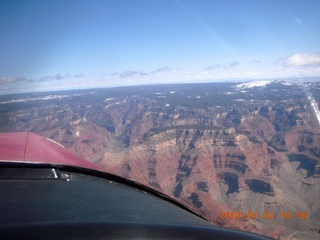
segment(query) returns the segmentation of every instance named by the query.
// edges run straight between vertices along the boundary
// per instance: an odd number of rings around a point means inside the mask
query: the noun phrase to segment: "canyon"
[[[320,126],[319,118],[320,82],[298,83],[287,81],[267,81],[263,84],[245,83],[214,83],[143,86],[54,92],[17,94],[0,96],[0,132],[15,132],[30,131],[54,140],[85,159],[100,166],[107,172],[128,178],[162,192],[184,203],[218,226],[257,233],[277,239],[316,239],[320,237]]]

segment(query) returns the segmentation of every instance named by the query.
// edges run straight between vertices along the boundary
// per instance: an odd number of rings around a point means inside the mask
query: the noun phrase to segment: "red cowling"
[[[47,163],[65,165],[69,165],[103,171],[100,167],[76,155],[70,151],[66,149],[61,145],[47,138],[43,137],[31,132],[17,132],[13,133],[0,133],[0,161],[22,162],[43,163]]]

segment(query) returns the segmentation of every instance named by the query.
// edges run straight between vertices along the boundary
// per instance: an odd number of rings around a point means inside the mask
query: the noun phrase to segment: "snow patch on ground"
[[[259,81],[249,82],[243,83],[236,85],[236,88],[239,89],[251,88],[256,87],[265,87],[266,85],[271,83],[273,81],[267,80],[269,81]]]
[[[292,83],[287,81],[281,81],[280,83],[283,85],[288,86],[292,85]]]

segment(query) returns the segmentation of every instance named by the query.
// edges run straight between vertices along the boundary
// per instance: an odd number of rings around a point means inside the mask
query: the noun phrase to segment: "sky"
[[[266,1],[244,0],[67,0],[0,0],[0,94],[23,92],[139,85],[151,84],[256,80],[320,76],[320,0],[270,0]]]

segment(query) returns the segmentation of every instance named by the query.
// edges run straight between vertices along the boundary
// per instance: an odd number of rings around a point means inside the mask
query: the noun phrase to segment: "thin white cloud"
[[[167,67],[162,67],[160,68],[159,68],[156,70],[150,73],[168,72],[181,70],[179,68]]]
[[[60,73],[53,75],[49,75],[43,76],[39,78],[39,82],[42,82],[56,80],[60,80],[72,77],[72,75],[68,73],[64,74],[61,74]],[[77,75],[73,76],[76,77],[80,77]]]
[[[228,68],[232,68],[237,66],[241,64],[237,61],[234,61],[230,63],[227,67]]]
[[[56,74],[54,77],[55,80],[61,80],[66,78],[70,78],[71,76],[71,74],[67,73],[63,75],[61,74]]]
[[[141,71],[140,70],[139,75],[143,77],[143,76],[147,76],[149,74]]]
[[[211,65],[205,68],[204,70],[212,70],[221,68],[221,64],[214,64],[212,65]]]
[[[85,75],[81,73],[79,74],[74,75],[74,78],[80,78],[85,77]]]
[[[320,66],[320,54],[318,53],[304,53],[300,54],[296,54],[289,57],[284,61],[284,65],[287,67],[305,67]]]
[[[136,75],[139,73],[136,71],[126,71],[124,72],[123,72],[119,75],[121,79],[122,78],[131,77]]]
[[[256,59],[253,59],[248,62],[251,64],[261,64],[262,62],[261,61]]]
[[[235,60],[236,61],[233,61],[226,65],[223,65],[219,63],[211,65],[210,65],[207,67],[202,70],[208,71],[218,69],[228,69],[233,68],[241,64],[239,62]]]
[[[140,71],[141,72],[135,71],[125,71],[119,74],[120,79],[121,78],[125,78],[137,76],[146,76],[147,74],[147,73]]]
[[[15,82],[19,82],[27,80],[26,78],[20,77],[0,77],[0,83],[8,83]]]
[[[119,73],[112,73],[109,75],[113,76],[117,76],[117,75],[121,78],[138,77],[145,77],[153,74],[164,73],[175,72],[180,70],[179,68],[171,67],[161,67],[151,72],[135,71],[126,71]]]
[[[53,77],[49,75],[45,75],[47,76],[43,76],[39,78],[39,82],[49,81],[52,80]]]
[[[59,80],[63,79],[63,75],[59,74],[56,74],[54,77],[54,79]]]

